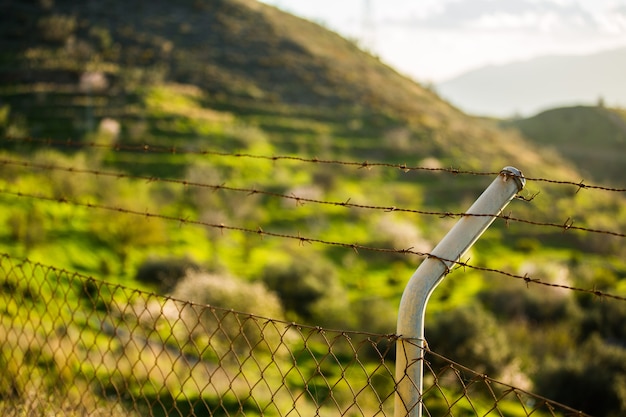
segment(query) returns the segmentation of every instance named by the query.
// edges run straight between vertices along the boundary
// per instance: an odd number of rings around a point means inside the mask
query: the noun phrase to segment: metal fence
[[[0,259],[0,383],[0,414],[4,416],[38,416],[42,415],[93,416],[392,416],[396,389],[394,355],[398,336],[333,330],[296,324],[166,297],[25,260],[3,255]],[[425,348],[424,413],[429,416],[527,416],[582,415],[568,408],[463,367]]]

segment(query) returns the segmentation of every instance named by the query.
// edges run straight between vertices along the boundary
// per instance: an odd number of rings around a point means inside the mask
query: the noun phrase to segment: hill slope
[[[11,106],[6,131],[25,135],[80,138],[96,130],[99,121],[107,117],[119,120],[122,126],[121,142],[148,140],[135,138],[130,134],[146,104],[147,87],[165,83],[192,85],[202,93],[197,99],[201,107],[233,114],[271,134],[270,140],[286,151],[302,151],[318,154],[316,143],[328,136],[350,139],[348,150],[332,140],[326,148],[359,158],[389,158],[412,164],[426,157],[438,157],[444,166],[455,165],[461,156],[468,168],[494,170],[513,163],[537,173],[542,170],[541,157],[514,143],[524,142],[519,138],[507,136],[495,127],[465,116],[432,93],[360,50],[355,45],[316,25],[251,0],[190,1],[177,4],[165,1],[124,3],[120,2],[86,3],[58,0],[50,10],[38,3],[3,2],[2,47],[0,81],[3,102]],[[206,138],[197,136],[181,138],[186,144],[206,142]]]
[[[345,40],[319,26],[250,0],[31,1],[0,1],[0,226],[0,253],[82,273],[129,287],[176,295],[216,306],[262,312],[317,326],[390,334],[395,328],[400,295],[421,257],[409,250],[427,252],[477,196],[493,179],[491,174],[410,170],[396,163],[492,172],[514,164],[529,176],[578,181],[582,177],[559,156],[527,141],[518,131],[466,115]],[[625,311],[608,300],[595,304],[591,295],[562,290],[563,285],[623,294],[626,283],[626,253],[621,236],[626,224],[626,209],[621,195],[528,179],[528,195],[537,194],[530,204],[516,199],[508,208],[519,221],[497,219],[471,251],[471,267],[455,268],[429,304],[435,349],[468,366],[502,371],[500,376],[542,388],[557,399],[595,412],[597,403],[622,414],[625,370],[606,361],[624,340]],[[59,355],[60,367],[29,352],[30,370],[16,375],[23,358],[2,345],[0,357],[10,361],[0,381],[0,401],[33,402],[27,379],[46,381],[39,393],[43,403],[55,402],[53,387],[90,374],[89,366],[67,364],[69,356]],[[123,320],[132,319],[137,301],[114,290],[102,300],[81,284],[62,298],[50,289],[45,296],[58,298],[61,316],[47,321],[56,340],[91,325],[61,307],[65,302],[109,312],[123,311]],[[139,380],[131,366],[111,390],[96,364],[93,396],[134,411],[137,398],[163,385],[163,375],[174,375],[169,361]],[[34,283],[16,278],[0,286],[11,307],[0,309],[0,324],[35,321],[40,321],[39,312],[54,313],[32,288],[46,287],[54,274],[42,272]],[[183,276],[196,269],[209,270],[225,281],[237,276],[234,293],[203,289]],[[82,340],[90,348],[113,349],[114,345],[97,322]],[[589,369],[605,369],[595,391],[559,389],[563,380],[589,385]],[[234,393],[231,384],[222,389],[207,389],[198,400],[219,407]],[[154,395],[160,404],[181,401],[182,386],[176,381]],[[249,296],[250,284],[276,293],[275,310]],[[326,397],[330,401],[354,397],[352,389],[337,383]],[[290,378],[260,370],[267,382],[288,388]],[[382,412],[378,399],[394,396],[374,394],[372,405],[358,411],[366,416]],[[259,408],[236,400],[237,413],[259,414]],[[305,364],[299,365],[320,376],[320,360]],[[336,369],[333,356],[329,369],[342,379],[354,377]],[[574,218],[576,227],[594,228],[601,233],[589,233],[570,227]],[[318,402],[304,394],[297,405]],[[37,311],[23,312],[24,297]],[[493,390],[487,389],[482,400],[493,402]],[[3,272],[27,269],[19,263]],[[206,332],[196,342],[207,347]],[[0,334],[18,334],[8,326]],[[558,286],[547,290],[539,281]],[[510,412],[526,416],[526,408]],[[236,360],[237,374],[246,373]]]
[[[553,148],[566,158],[572,161],[580,171],[597,181],[621,183],[626,162],[626,111],[601,107],[590,107],[578,106],[548,110],[530,118],[504,122],[503,125],[516,127],[528,138],[540,146]]]
[[[588,105],[597,103],[599,99],[603,99],[611,105],[626,105],[626,85],[623,81],[623,75],[626,71],[626,47],[585,56],[547,56],[520,62],[477,69],[437,85],[437,90],[447,99],[469,113],[502,117],[509,117],[515,114],[526,116],[550,108],[581,104]]]

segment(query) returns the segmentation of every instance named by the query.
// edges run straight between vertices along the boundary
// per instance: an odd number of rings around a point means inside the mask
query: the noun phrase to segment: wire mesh
[[[395,391],[394,344],[399,336],[335,330],[306,326],[162,296],[5,255],[0,258],[0,368],[0,412],[3,416],[46,415],[91,416],[243,416],[392,416]],[[472,371],[427,350],[425,385],[423,396],[425,415],[434,416],[492,415],[533,416],[581,415],[566,407]]]

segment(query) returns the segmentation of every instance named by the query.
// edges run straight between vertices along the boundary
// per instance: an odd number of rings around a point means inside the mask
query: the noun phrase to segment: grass
[[[20,391],[28,392],[31,385],[39,391],[49,391],[54,396],[54,388],[71,381],[73,388],[57,394],[66,398],[76,398],[86,407],[101,395],[109,397],[124,391],[120,405],[138,411],[148,408],[157,415],[175,405],[180,413],[189,403],[195,410],[218,410],[224,407],[232,412],[241,407],[252,415],[282,415],[293,406],[293,398],[318,375],[323,386],[332,386],[337,400],[347,404],[352,400],[351,387],[360,384],[368,385],[365,373],[360,379],[354,372],[363,370],[346,357],[346,373],[350,375],[349,383],[345,376],[334,372],[334,361],[325,350],[323,342],[307,338],[309,345],[303,356],[319,355],[319,359],[309,358],[310,363],[301,362],[296,378],[292,382],[284,381],[285,372],[291,373],[290,352],[299,352],[296,332],[288,337],[280,325],[275,327],[277,334],[272,336],[272,327],[263,326],[263,340],[268,350],[256,348],[253,353],[239,348],[224,332],[223,323],[215,325],[215,332],[195,340],[204,344],[193,346],[182,342],[197,330],[187,315],[194,306],[177,304],[182,310],[178,315],[166,316],[158,298],[129,289],[97,283],[97,291],[89,300],[73,289],[84,284],[81,278],[62,273],[56,278],[44,268],[36,266],[31,270],[20,269],[12,292],[24,292],[24,278],[36,290],[36,303],[46,307],[33,316],[32,311],[22,319],[14,313],[6,297],[18,301],[8,292],[2,292],[2,304],[8,308],[2,315],[2,330],[7,337],[0,358],[7,360],[6,369],[16,374],[3,374],[2,387],[11,377]],[[85,306],[102,297],[105,307],[91,311]],[[368,403],[366,394],[361,394],[361,409],[378,406],[376,402]],[[31,360],[24,362],[14,355],[23,351]],[[181,362],[180,346],[186,346],[185,360]],[[325,362],[324,378],[317,364]],[[279,387],[274,389],[273,383],[282,381]],[[320,397],[320,407],[328,399]],[[11,405],[5,402],[1,405],[9,410]],[[154,312],[140,313],[146,307]],[[24,372],[29,372],[29,380],[24,379]],[[40,317],[42,322],[36,323],[34,317]],[[23,304],[19,311],[25,313]],[[225,316],[236,316],[227,312]],[[4,266],[9,267],[5,258]]]
[[[594,107],[579,106],[549,110],[530,118],[505,122],[505,126],[514,126],[534,142],[554,149],[571,161],[584,173],[595,181],[610,182],[619,176],[626,152],[626,118],[623,111],[598,106]]]

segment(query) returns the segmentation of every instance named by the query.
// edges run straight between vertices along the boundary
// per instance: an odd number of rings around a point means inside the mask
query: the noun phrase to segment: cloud
[[[626,0],[422,0],[418,2],[410,0],[380,0],[380,4],[385,1],[385,15],[377,19],[379,42],[381,56],[393,65],[419,79],[438,80],[447,79],[469,70],[490,64],[498,64],[545,55],[558,54],[584,54],[603,49],[609,49],[626,44]]]
[[[604,13],[596,13],[593,17],[598,28],[601,32],[609,34],[626,34],[626,4],[615,6]]]
[[[575,3],[522,0],[508,0],[504,1],[484,0],[461,0],[455,1],[441,2],[439,8],[428,14],[406,14],[402,17],[388,18],[382,23],[386,25],[398,25],[409,26],[422,29],[459,30],[464,29],[497,31],[531,29],[546,31],[558,29],[588,27],[597,24],[598,20],[592,14]]]

